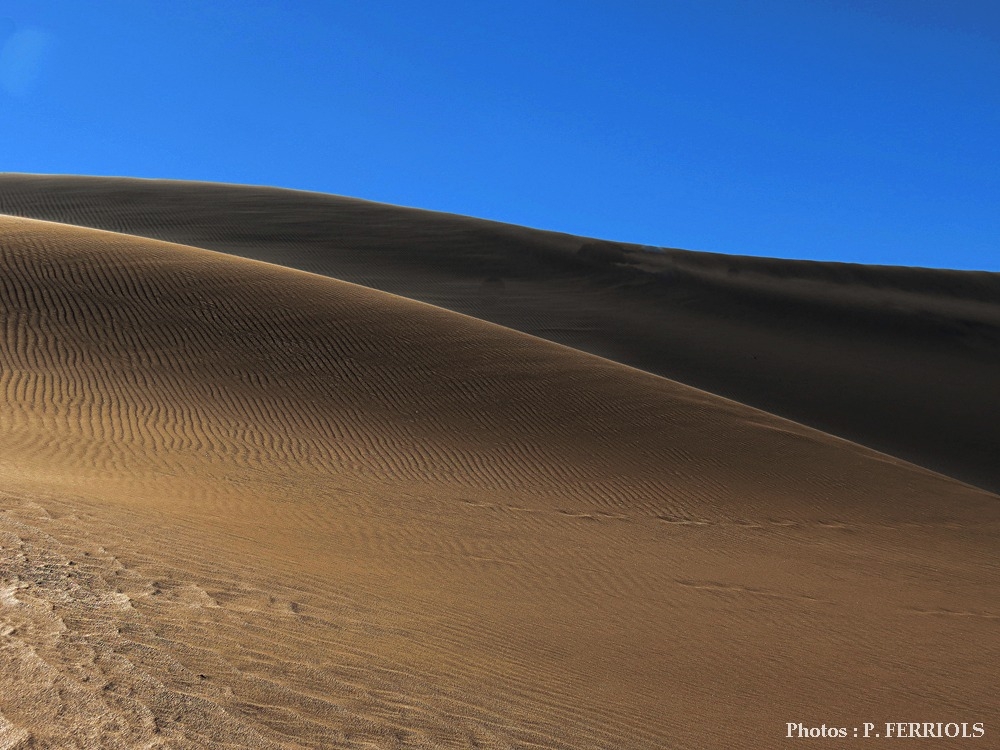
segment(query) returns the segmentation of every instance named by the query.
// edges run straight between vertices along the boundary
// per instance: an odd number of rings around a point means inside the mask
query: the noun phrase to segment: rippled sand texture
[[[783,747],[785,721],[853,726],[865,721],[978,721],[999,728],[995,678],[1000,656],[997,548],[1000,508],[997,496],[865,448],[662,378],[443,309],[297,270],[122,234],[7,217],[0,226],[0,747],[611,748]]]
[[[992,491],[1000,493],[1000,387],[1000,274],[852,265],[727,256],[619,244],[330,195],[246,186],[118,178],[0,174],[0,212],[151,237],[273,262],[399,294],[536,335],[716,393],[935,470]]]

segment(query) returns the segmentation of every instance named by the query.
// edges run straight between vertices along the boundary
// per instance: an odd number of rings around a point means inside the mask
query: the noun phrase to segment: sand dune
[[[897,459],[679,383],[451,311],[325,277],[191,247],[98,230],[0,217],[0,547],[0,747],[694,748],[786,746],[785,722],[853,727],[867,721],[981,722],[996,731],[995,665],[1000,659],[996,589],[1000,502],[996,496]]]
[[[994,491],[1000,491],[1000,418],[1000,275],[771,260],[672,251],[658,252],[524,228],[313,193],[223,185],[126,179],[0,175],[0,212],[153,237],[283,264],[403,295],[591,352],[737,400]]]

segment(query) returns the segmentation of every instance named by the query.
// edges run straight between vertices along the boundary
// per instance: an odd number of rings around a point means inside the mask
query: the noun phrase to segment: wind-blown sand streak
[[[674,382],[455,313],[328,278],[164,242],[24,219],[2,218],[0,222],[0,509],[0,746],[21,747],[695,748],[783,746],[785,721],[853,726],[863,721],[998,721],[993,666],[1000,657],[996,600],[999,498],[910,464]]]
[[[143,235],[287,265],[414,298],[591,352],[740,401],[992,490],[1000,492],[1000,418],[1000,274],[772,260],[642,248],[334,196],[266,188],[155,180],[0,174],[0,212]]]

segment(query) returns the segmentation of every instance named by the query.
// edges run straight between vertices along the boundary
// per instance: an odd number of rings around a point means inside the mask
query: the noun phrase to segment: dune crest
[[[1000,274],[750,258],[621,244],[337,196],[269,188],[160,180],[0,174],[0,212],[146,236],[286,265],[413,298],[593,353],[736,400],[993,491],[1000,491],[1000,465],[994,458],[1000,439],[1000,388]]]

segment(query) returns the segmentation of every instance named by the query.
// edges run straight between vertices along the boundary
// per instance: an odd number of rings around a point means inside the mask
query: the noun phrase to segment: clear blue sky
[[[0,7],[0,170],[175,178],[273,185],[355,196],[624,241],[729,253],[1000,270],[1000,3],[995,0],[507,0],[503,2],[242,0],[4,0]]]

